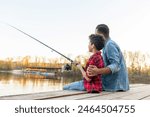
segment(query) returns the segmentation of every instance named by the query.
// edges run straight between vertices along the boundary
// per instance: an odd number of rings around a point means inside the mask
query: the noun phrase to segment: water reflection
[[[22,75],[15,75],[8,73],[0,73],[0,96],[9,95],[19,94],[30,93],[40,92],[51,91],[62,90],[63,85],[79,80],[81,78],[73,77],[69,78],[57,77],[50,77],[48,78],[44,76],[34,75],[28,75],[30,74]]]

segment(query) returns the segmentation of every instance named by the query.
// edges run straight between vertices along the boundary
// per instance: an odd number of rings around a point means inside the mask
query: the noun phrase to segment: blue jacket
[[[103,90],[108,91],[116,91],[121,90],[125,91],[129,90],[129,85],[128,74],[124,58],[121,51],[119,47],[114,41],[109,38],[110,39],[106,40],[105,45],[103,49],[103,56],[105,67],[109,67],[111,71],[111,73],[106,75],[103,75],[102,78]]]

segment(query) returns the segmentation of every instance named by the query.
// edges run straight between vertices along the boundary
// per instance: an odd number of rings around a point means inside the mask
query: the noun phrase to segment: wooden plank
[[[36,100],[50,99],[59,100],[91,100],[104,100],[109,99],[113,100],[113,99],[117,100],[122,99],[149,99],[150,91],[150,85],[140,84],[133,84],[129,86],[131,87],[129,91],[125,92],[103,92],[99,94],[88,94],[84,91],[69,91],[65,90],[63,91],[45,92],[38,93],[24,94],[17,95],[3,96],[0,97],[0,100],[31,100],[35,99]]]
[[[59,97],[61,97],[73,95],[78,95],[86,93],[87,92],[81,91],[68,91],[64,90],[66,91],[62,91],[48,92],[37,93],[25,94],[17,95],[3,96],[0,97],[0,100],[31,100],[35,99],[33,100],[44,99],[48,99],[46,98],[50,99],[56,97],[54,98]]]
[[[149,85],[147,84],[130,84],[130,88],[137,87],[141,87],[142,86]]]
[[[78,95],[69,96],[56,98],[53,98],[53,100],[78,100],[90,98],[94,97],[98,97],[103,95],[107,95],[111,93],[112,92],[101,92],[103,93],[99,93],[93,94],[95,93],[89,93]]]
[[[101,99],[106,100],[104,99],[109,99],[120,96],[125,96],[130,94],[139,92],[140,90],[137,91],[137,88],[140,89],[142,88],[140,87],[144,87],[145,90],[145,86],[146,86],[148,85],[138,84],[134,85],[136,86],[132,85],[131,87],[132,91],[131,93],[131,90],[127,92],[103,92],[99,94],[86,94],[78,95],[70,96],[55,98],[52,99],[57,100],[78,100],[89,99],[93,99],[91,100],[96,99]],[[133,92],[134,90],[135,88],[135,92]],[[142,89],[141,91],[143,91],[143,88]]]
[[[131,95],[118,98],[118,100],[142,100],[143,99],[144,101],[144,97],[146,97],[150,94],[150,90],[149,90],[147,91],[146,91],[134,94]]]
[[[147,85],[144,87],[136,90],[140,92],[134,93],[133,93],[130,95],[119,97],[115,99],[119,100],[140,100],[145,98],[143,97],[146,97],[150,95],[150,91],[149,88],[150,90],[150,85]]]
[[[144,91],[145,89],[150,87],[150,85],[145,85],[138,87],[134,87],[129,90],[130,91],[124,92],[113,92],[109,94],[104,96],[104,95],[96,97],[92,97],[86,98],[89,100],[105,100],[120,99],[122,97],[129,96],[129,97],[133,95],[134,93],[135,95],[140,93]]]
[[[150,95],[147,96],[141,99],[142,100],[150,100]]]

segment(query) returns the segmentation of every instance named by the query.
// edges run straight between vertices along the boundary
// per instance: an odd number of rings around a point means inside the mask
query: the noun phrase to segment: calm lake
[[[48,77],[36,75],[22,74],[17,75],[9,73],[0,73],[0,96],[9,95],[21,94],[30,93],[40,92],[51,91],[62,90],[62,87],[66,84],[70,83],[74,81],[80,80],[80,78],[74,77]]]

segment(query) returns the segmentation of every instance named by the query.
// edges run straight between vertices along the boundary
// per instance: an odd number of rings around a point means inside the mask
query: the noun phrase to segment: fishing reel
[[[69,65],[68,63],[63,66],[63,71],[71,71],[72,69],[72,64]]]
[[[64,70],[68,71],[72,70],[72,65],[66,64],[64,66]]]

